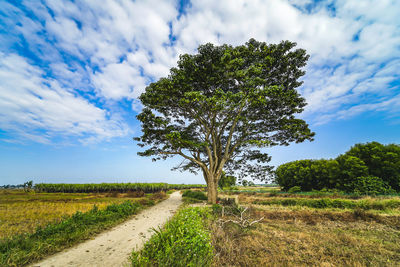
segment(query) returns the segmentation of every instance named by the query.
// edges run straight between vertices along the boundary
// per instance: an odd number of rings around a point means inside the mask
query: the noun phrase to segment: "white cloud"
[[[125,136],[128,132],[127,127],[123,122],[115,120],[109,118],[106,111],[96,107],[85,99],[75,95],[71,92],[62,88],[56,80],[43,78],[43,70],[28,63],[25,58],[18,55],[0,53],[0,79],[2,82],[0,85],[0,129],[7,131],[12,131],[16,133],[18,138],[30,139],[42,143],[50,143],[52,138],[64,138],[73,137],[77,138],[82,142],[87,142],[94,139],[98,141],[118,136]]]
[[[35,15],[36,19],[28,16],[20,9],[8,4],[2,5],[5,15],[2,19],[10,30],[10,38],[0,37],[2,49],[15,43],[22,34],[28,48],[41,62],[42,69],[29,65],[29,74],[16,72],[25,79],[31,75],[36,78],[19,91],[18,99],[25,94],[37,104],[47,101],[58,103],[63,96],[73,101],[67,102],[71,110],[78,109],[77,102],[85,111],[89,106],[106,127],[115,122],[87,96],[79,96],[77,92],[94,93],[94,97],[106,106],[121,100],[132,101],[132,108],[138,111],[137,99],[149,82],[168,75],[169,69],[175,65],[180,53],[195,53],[197,46],[209,41],[218,44],[228,43],[234,45],[242,44],[252,38],[272,44],[285,39],[297,42],[299,48],[305,48],[311,56],[301,91],[309,103],[303,116],[312,123],[320,123],[368,111],[382,103],[387,109],[375,109],[386,112],[396,107],[393,101],[399,94],[399,85],[393,84],[400,79],[400,21],[398,17],[400,10],[400,1],[346,0],[313,2],[308,0],[247,0],[231,1],[193,0],[184,13],[178,16],[178,1],[149,1],[107,0],[100,3],[93,0],[69,2],[48,0],[45,7],[42,2],[24,0],[23,5]],[[58,131],[53,120],[42,115],[38,117],[29,113],[23,115],[32,128]],[[100,136],[108,135],[97,128],[103,124],[89,123],[83,131],[73,125],[71,134],[88,131],[90,126]],[[33,97],[37,92],[26,89],[41,85],[40,95],[51,94],[45,98]],[[21,106],[11,108],[9,113],[21,117],[18,121],[22,123],[22,112],[18,111]],[[14,88],[19,78],[7,82],[7,87]],[[2,105],[6,105],[3,100],[0,108],[7,114]],[[49,96],[52,94],[59,95],[60,99]],[[65,121],[63,127],[71,126]],[[113,115],[120,115],[113,110]]]
[[[140,70],[136,67],[130,65],[126,60],[121,63],[115,63],[109,64],[103,68],[101,72],[95,72],[92,76],[92,80],[97,90],[99,90],[101,94],[108,99],[120,100],[123,96],[129,99],[137,98],[140,94],[142,92],[134,88],[144,88],[146,84],[146,79],[140,74]]]

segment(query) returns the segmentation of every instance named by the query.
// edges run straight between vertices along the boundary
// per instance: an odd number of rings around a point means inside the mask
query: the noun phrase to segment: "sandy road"
[[[77,266],[123,266],[129,263],[128,259],[133,249],[140,249],[145,241],[149,239],[151,235],[150,228],[161,226],[175,213],[181,203],[181,197],[180,192],[174,192],[168,199],[163,201],[152,207],[142,211],[131,219],[117,226],[106,232],[100,234],[94,238],[69,249],[63,251],[30,266],[40,267]]]

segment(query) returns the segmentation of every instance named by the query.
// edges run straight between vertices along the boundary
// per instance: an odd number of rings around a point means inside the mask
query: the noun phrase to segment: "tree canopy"
[[[284,190],[289,190],[291,187],[298,186],[304,191],[327,189],[337,189],[351,193],[356,192],[366,194],[389,194],[395,191],[400,192],[400,145],[394,144],[383,145],[377,142],[355,144],[350,150],[334,159],[306,160],[293,161],[280,165],[275,172],[276,176],[276,180]]]
[[[222,189],[226,187],[228,187],[235,186],[236,182],[236,177],[231,175],[226,175],[224,171],[223,171],[220,178],[219,179],[218,183],[218,187]]]
[[[143,136],[134,138],[142,147],[147,146],[145,151],[138,153],[142,156],[150,156],[157,160],[179,155],[185,160],[175,168],[194,172],[201,171],[208,185],[209,202],[216,203],[216,187],[223,170],[228,173],[260,179],[266,179],[271,167],[267,165],[271,157],[262,149],[279,145],[287,145],[291,142],[300,142],[312,139],[314,135],[304,120],[298,119],[295,115],[302,112],[306,104],[305,99],[295,90],[303,83],[298,79],[306,73],[302,69],[309,57],[304,49],[294,49],[296,43],[284,40],[278,44],[268,44],[251,39],[246,44],[234,47],[230,45],[215,46],[209,43],[199,46],[198,53],[193,55],[185,54],[180,56],[177,67],[171,68],[169,76],[150,84],[140,98],[144,108],[137,118],[142,124]]]

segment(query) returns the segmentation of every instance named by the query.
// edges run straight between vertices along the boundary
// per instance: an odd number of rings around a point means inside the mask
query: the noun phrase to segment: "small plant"
[[[204,192],[200,191],[185,190],[182,195],[182,197],[186,197],[199,200],[207,200],[207,196]]]
[[[295,186],[291,187],[288,191],[288,193],[296,193],[301,192],[301,187],[299,186]]]

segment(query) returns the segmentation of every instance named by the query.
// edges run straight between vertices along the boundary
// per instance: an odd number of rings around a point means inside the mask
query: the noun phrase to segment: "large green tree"
[[[381,178],[388,183],[391,187],[397,191],[400,191],[400,144],[392,144],[384,145],[380,143],[376,142],[370,142],[368,143],[363,143],[355,144],[350,150],[345,153],[345,155],[352,156],[356,157],[363,161],[368,168],[369,175],[376,176]]]
[[[134,138],[142,148],[146,146],[147,150],[137,153],[142,156],[152,156],[153,160],[164,159],[177,155],[183,157],[183,162],[175,168],[194,172],[201,171],[207,184],[209,203],[215,203],[217,198],[217,185],[222,172],[261,179],[266,179],[271,167],[266,164],[271,160],[264,148],[312,139],[313,135],[305,121],[295,117],[296,114],[302,112],[306,102],[295,89],[303,83],[298,79],[306,73],[302,69],[309,57],[304,49],[294,49],[296,43],[284,41],[278,44],[268,44],[251,39],[246,44],[234,47],[229,45],[216,46],[210,43],[199,46],[198,53],[193,55],[185,54],[180,56],[177,66],[171,69],[169,76],[150,84],[140,98],[144,108],[137,118],[142,124],[143,136]]]

